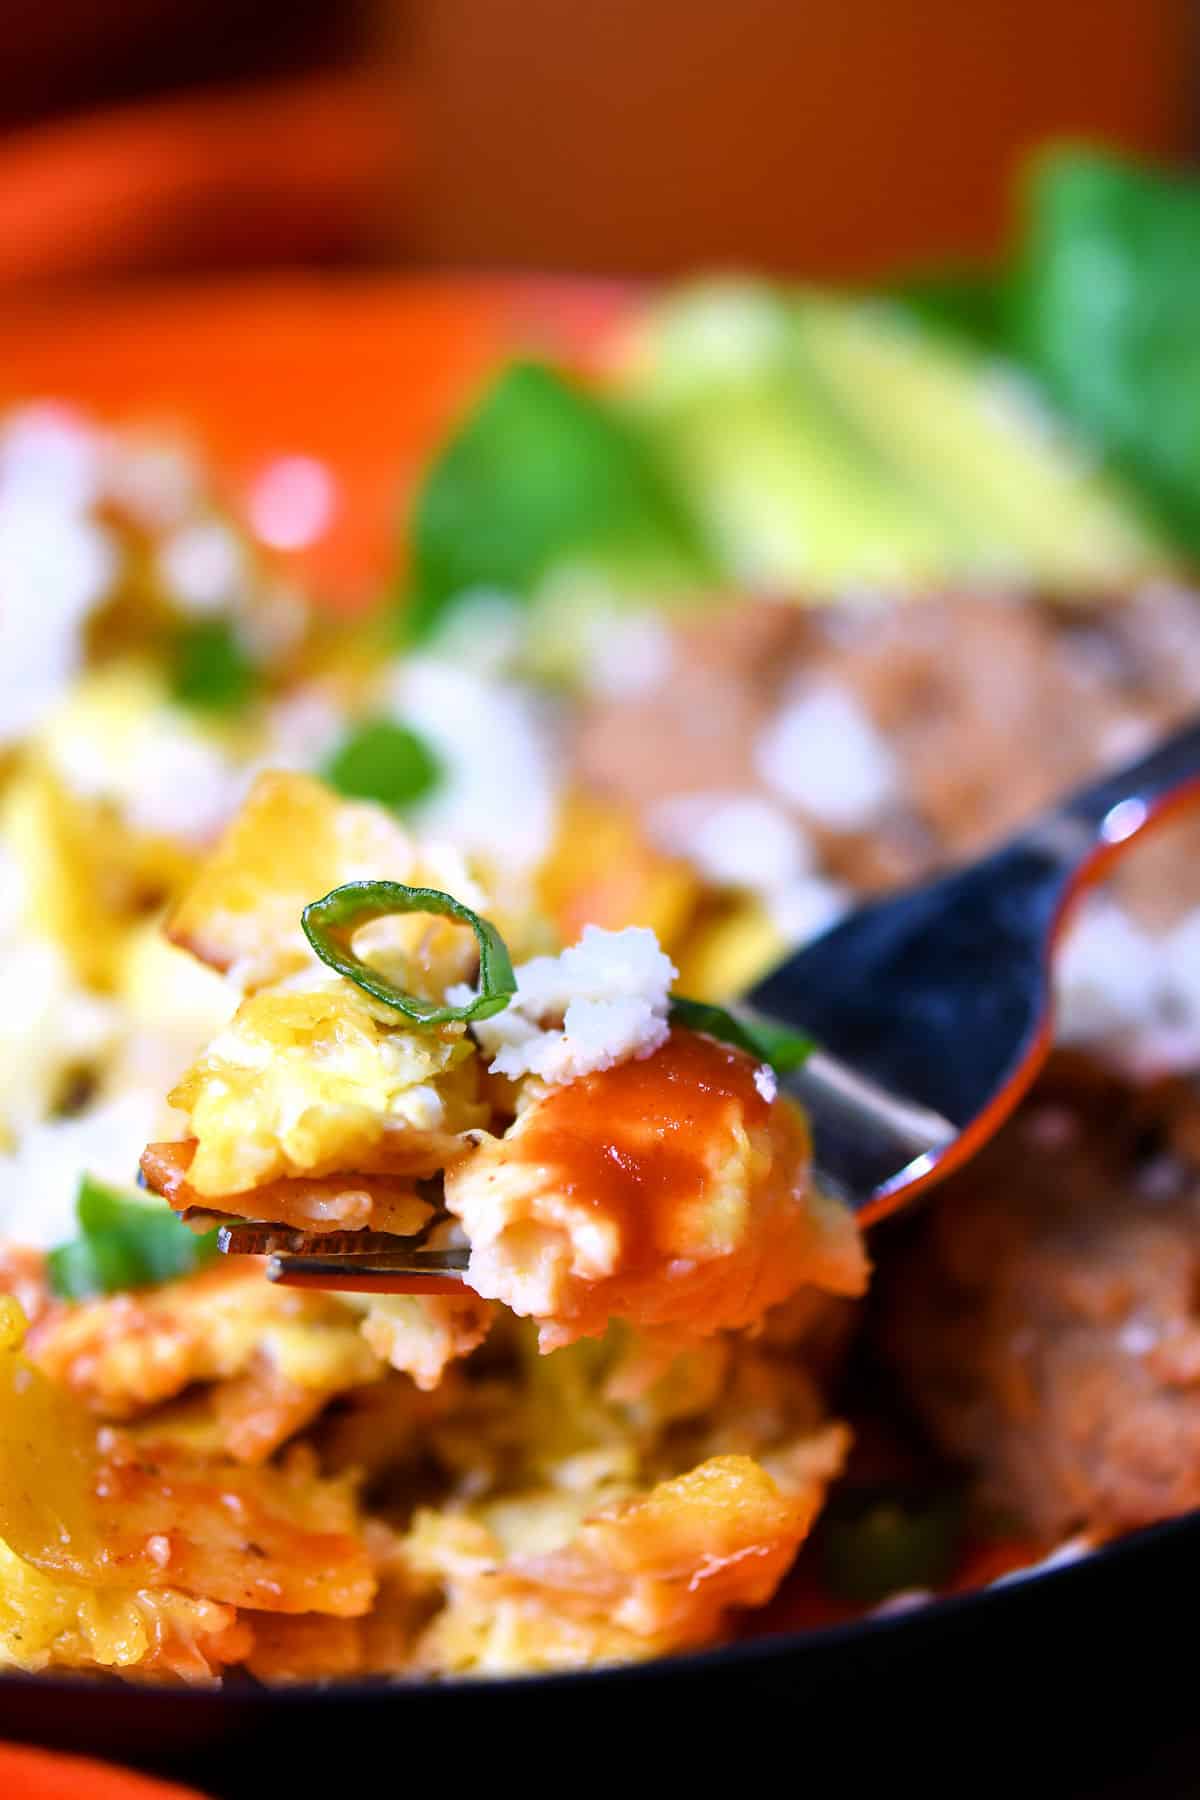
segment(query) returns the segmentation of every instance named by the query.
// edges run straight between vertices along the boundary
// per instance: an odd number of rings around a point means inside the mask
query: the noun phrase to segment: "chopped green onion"
[[[251,698],[259,684],[259,672],[230,619],[221,617],[191,621],[180,629],[173,644],[170,680],[172,696],[176,702],[202,712],[227,712],[236,710]]]
[[[960,1497],[953,1493],[916,1493],[901,1488],[875,1489],[856,1493],[851,1490],[836,1496],[823,1516],[817,1535],[825,1581],[836,1596],[860,1605],[872,1605],[906,1589],[938,1587],[952,1576],[961,1544],[962,1512]]]
[[[694,1031],[703,1033],[743,1050],[770,1066],[780,1075],[785,1075],[802,1065],[814,1048],[813,1041],[806,1036],[769,1021],[757,1019],[752,1022],[739,1018],[722,1007],[672,995],[670,1016],[673,1023]]]
[[[216,1251],[216,1231],[199,1235],[191,1232],[163,1202],[119,1191],[84,1174],[80,1181],[76,1204],[80,1236],[50,1251],[47,1261],[50,1288],[59,1297],[77,1299],[166,1282],[201,1267]]]
[[[441,762],[426,741],[406,725],[384,717],[366,720],[352,728],[333,753],[322,770],[325,780],[346,797],[376,801],[398,812],[425,798],[436,787],[442,776]]]
[[[488,1018],[506,1009],[516,991],[516,982],[508,950],[494,926],[448,894],[431,888],[413,887],[387,880],[365,880],[345,884],[305,907],[300,923],[317,957],[369,994],[421,1026]],[[476,938],[480,954],[478,995],[461,1007],[435,1002],[399,989],[354,953],[351,941],[355,933],[370,922],[393,914],[433,914],[470,927]]]

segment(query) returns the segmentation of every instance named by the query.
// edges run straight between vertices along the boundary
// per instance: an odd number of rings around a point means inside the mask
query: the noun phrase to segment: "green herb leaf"
[[[952,1576],[961,1544],[962,1508],[959,1496],[952,1493],[919,1493],[899,1488],[844,1492],[833,1499],[818,1526],[817,1540],[825,1581],[838,1597],[860,1605],[873,1605],[905,1589],[938,1587]]]
[[[260,678],[258,669],[245,648],[231,619],[222,617],[193,620],[180,629],[173,644],[170,683],[172,696],[179,704],[204,712],[230,712],[247,703],[257,690]]]
[[[815,1046],[810,1038],[769,1021],[742,1019],[719,1006],[672,995],[670,1015],[672,1023],[703,1033],[743,1050],[770,1066],[780,1075],[785,1075],[802,1065]]]
[[[366,720],[352,728],[330,757],[322,772],[326,781],[347,797],[377,801],[399,812],[414,805],[435,789],[442,777],[442,767],[435,753],[423,738],[403,724],[384,717]]]
[[[389,1005],[417,1024],[430,1026],[448,1022],[488,1018],[506,1009],[516,991],[516,981],[507,948],[494,926],[448,894],[431,888],[415,887],[385,880],[346,883],[305,907],[301,917],[302,929],[318,958],[379,1001]],[[461,1007],[434,1002],[397,988],[354,953],[351,940],[357,931],[375,919],[406,913],[433,914],[470,927],[476,938],[480,951],[479,995]]]
[[[217,1233],[193,1234],[163,1202],[116,1190],[86,1175],[81,1178],[75,1207],[81,1236],[51,1251],[47,1259],[50,1289],[60,1297],[76,1299],[170,1281],[201,1266],[217,1251]]]
[[[526,600],[552,568],[569,563],[602,570],[616,581],[662,589],[699,586],[708,576],[692,524],[643,440],[615,408],[540,363],[519,361],[501,374],[435,461],[418,496],[412,521],[413,589],[403,626],[413,640],[432,636],[457,598],[483,589]]]
[[[1028,193],[1025,241],[1012,289],[1011,320],[1016,350],[1032,367],[1052,399],[1143,491],[1167,526],[1191,553],[1200,552],[1200,184],[1150,171],[1102,153],[1075,150],[1055,152],[1036,166]]]

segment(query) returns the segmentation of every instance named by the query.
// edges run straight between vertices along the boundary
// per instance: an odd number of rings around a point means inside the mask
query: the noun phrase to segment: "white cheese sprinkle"
[[[157,560],[160,577],[170,596],[187,613],[202,615],[221,611],[234,598],[245,575],[245,558],[243,548],[237,537],[227,526],[216,520],[201,520],[184,526],[167,538],[159,550]]]
[[[466,851],[492,858],[505,869],[530,869],[543,859],[554,837],[559,787],[555,746],[546,718],[532,696],[519,686],[434,657],[407,659],[392,685],[391,704],[395,713],[433,748],[444,775],[416,818],[421,829]]]
[[[868,827],[892,800],[899,787],[897,763],[890,747],[859,702],[839,685],[827,683],[796,690],[763,730],[754,749],[758,773],[777,796],[834,830],[856,830]]]
[[[476,1038],[492,1060],[491,1070],[515,1080],[530,1073],[551,1084],[564,1084],[630,1059],[646,1057],[658,1049],[667,1038],[670,991],[677,972],[650,929],[633,927],[613,932],[589,924],[578,943],[555,957],[538,957],[517,967],[517,995],[507,1011],[475,1025]],[[471,992],[464,988],[451,991],[453,1002],[462,1005]]]
[[[673,796],[655,806],[648,819],[649,832],[665,849],[690,861],[706,879],[718,885],[771,894],[810,872],[813,860],[812,846],[802,828],[777,803],[752,793],[706,791]]]

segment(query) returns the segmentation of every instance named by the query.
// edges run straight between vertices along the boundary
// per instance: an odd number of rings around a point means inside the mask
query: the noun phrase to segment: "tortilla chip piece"
[[[786,1572],[822,1501],[825,1476],[786,1494],[753,1459],[735,1455],[714,1458],[636,1498],[619,1501],[587,1517],[564,1547],[539,1555],[506,1556],[487,1526],[471,1518],[420,1513],[408,1544],[414,1571],[443,1584],[447,1602],[415,1647],[418,1664],[437,1670],[488,1673],[590,1666],[598,1662],[638,1660],[711,1642],[723,1635],[731,1609],[765,1604]]]
[[[258,1187],[220,1196],[219,1209],[210,1197],[198,1193],[187,1179],[195,1153],[195,1139],[148,1145],[139,1161],[148,1186],[180,1213],[193,1209],[212,1210],[236,1219],[250,1219],[285,1225],[311,1234],[362,1229],[406,1235],[420,1231],[434,1209],[414,1191],[412,1178],[377,1173],[283,1178]]]

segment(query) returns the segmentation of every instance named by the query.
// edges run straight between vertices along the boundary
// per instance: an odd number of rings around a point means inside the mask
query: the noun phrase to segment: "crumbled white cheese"
[[[96,502],[100,492],[104,439],[67,408],[54,403],[34,403],[9,414],[0,433],[0,492],[6,502],[50,508],[61,514],[84,512]]]
[[[166,538],[158,551],[157,562],[159,576],[171,599],[184,611],[198,615],[209,614],[223,610],[235,596],[245,576],[245,552],[233,530],[218,520],[203,519],[186,524]]]
[[[266,769],[308,771],[319,767],[328,759],[346,730],[346,712],[330,695],[311,687],[305,687],[272,703],[266,715],[266,749],[252,762],[255,772]]]
[[[112,1184],[127,1187],[136,1181],[139,1155],[158,1127],[161,1102],[148,1090],[131,1090],[92,1107],[78,1117],[47,1121],[27,1130],[11,1153],[0,1156],[0,1238],[37,1248],[49,1248],[76,1236],[75,1200],[81,1175],[87,1173]]]
[[[339,495],[334,475],[326,464],[306,455],[288,455],[274,459],[260,472],[249,495],[249,518],[256,537],[273,548],[284,551],[298,551],[317,541],[330,527],[338,509]]]
[[[83,623],[113,583],[118,555],[108,532],[89,519],[40,502],[0,495],[0,744],[14,742],[37,725],[47,708],[60,698],[83,664]]]
[[[538,957],[517,967],[517,995],[506,1012],[475,1024],[474,1031],[495,1072],[516,1079],[531,1073],[549,1084],[564,1084],[630,1059],[648,1056],[667,1038],[670,989],[677,972],[650,929],[631,927],[615,932],[588,925],[578,943],[555,957]],[[462,1005],[470,990],[454,990],[455,1003]]]
[[[554,835],[559,793],[557,750],[545,716],[532,695],[520,687],[432,657],[410,658],[399,668],[391,688],[391,709],[432,747],[442,769],[442,779],[414,817],[421,831],[444,839],[465,852],[486,856],[508,870],[531,869],[546,856]]]
[[[112,804],[129,825],[146,833],[201,843],[209,841],[236,810],[250,778],[204,727],[167,700],[159,679],[139,669],[118,667],[91,675],[47,720],[41,741],[56,774],[80,797]]]
[[[44,711],[67,687],[82,663],[84,620],[112,585],[117,565],[117,550],[109,533],[86,513],[99,493],[101,440],[64,408],[38,404],[11,414],[0,431],[0,745],[17,740],[36,724]]]
[[[703,791],[672,796],[652,809],[647,822],[651,836],[671,853],[685,858],[709,881],[717,885],[744,888],[754,892],[774,893],[809,873],[813,859],[812,847],[802,828],[776,803],[753,793]]]
[[[1058,1037],[1065,1042],[1095,1041],[1152,1027],[1161,997],[1162,973],[1159,945],[1106,896],[1098,896],[1081,909],[1059,948],[1055,962]]]
[[[1160,945],[1165,983],[1171,1004],[1181,1021],[1200,1033],[1200,908],[1190,913],[1167,933]]]
[[[853,695],[831,682],[795,690],[759,735],[754,754],[758,772],[776,796],[834,830],[859,830],[872,824],[899,790],[898,766],[890,746]]]
[[[741,888],[759,896],[772,923],[789,946],[802,946],[830,927],[852,904],[847,888],[814,872],[815,849],[803,827],[775,802],[754,793],[708,791],[674,796],[653,808],[647,821],[650,834],[661,846],[691,862],[706,880],[717,885]]]
[[[774,1070],[768,1064],[760,1064],[755,1071],[754,1078],[755,1086],[761,1098],[768,1104],[773,1103],[778,1093],[778,1081]]]
[[[501,591],[484,588],[471,588],[463,591],[457,598],[448,618],[438,631],[437,652],[439,659],[461,668],[469,668],[482,676],[499,677],[512,669],[524,652],[529,631],[529,612],[526,604]]]
[[[163,531],[181,523],[200,500],[201,474],[198,462],[185,445],[169,438],[123,432],[112,434],[103,444],[102,480],[105,497],[149,531]]]
[[[659,612],[610,609],[589,615],[585,635],[583,678],[588,691],[602,699],[629,700],[655,692],[668,680],[674,657],[674,640],[669,625]]]

